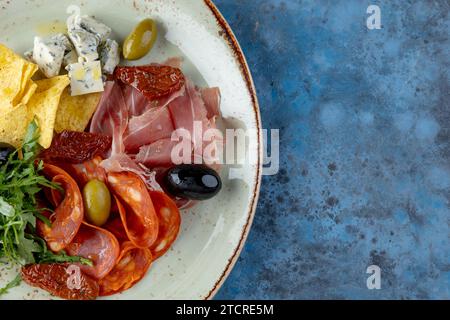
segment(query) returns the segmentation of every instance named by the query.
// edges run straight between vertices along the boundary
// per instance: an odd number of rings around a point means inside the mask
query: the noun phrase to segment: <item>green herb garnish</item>
[[[18,274],[14,280],[13,280],[9,283],[3,288],[0,288],[0,296],[9,292],[7,291],[21,284],[22,278],[20,274]]]
[[[51,227],[51,222],[41,213],[52,210],[38,207],[36,196],[44,187],[61,190],[60,186],[48,180],[40,173],[43,168],[43,162],[36,159],[41,149],[38,143],[39,129],[35,120],[29,126],[22,147],[9,155],[8,160],[0,166],[0,263],[5,262],[22,265],[37,263],[80,263],[88,265],[93,265],[90,260],[79,257],[72,257],[63,252],[55,254],[47,250],[46,242],[35,234],[37,218]],[[0,295],[4,293],[9,289],[19,284],[20,280],[16,279],[0,291]]]

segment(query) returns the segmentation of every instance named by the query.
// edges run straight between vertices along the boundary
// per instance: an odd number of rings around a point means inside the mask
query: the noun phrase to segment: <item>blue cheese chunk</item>
[[[34,42],[34,46],[32,59],[39,67],[46,77],[50,78],[59,75],[65,53],[65,47],[63,43],[57,39],[53,38],[46,40],[39,37],[35,37]]]
[[[104,24],[100,22],[89,16],[85,15],[83,16],[77,15],[74,20],[76,26],[85,30],[97,36],[100,42],[105,42],[110,35],[112,31],[112,29]]]
[[[93,61],[89,62],[81,61],[77,63],[71,64],[66,68],[69,73],[69,75],[71,82],[71,95],[74,96],[83,95],[85,94],[104,91],[104,85],[102,77],[101,65],[100,61]]]
[[[68,37],[64,34],[59,33],[61,34],[57,34],[50,38],[51,40],[52,41],[57,42],[63,45],[64,47],[66,52],[73,50],[74,48],[71,42]]]
[[[88,62],[96,61],[99,57],[98,52],[98,47],[100,43],[99,39],[93,34],[83,29],[77,29],[69,29],[68,33],[70,38],[72,42],[75,47],[78,56],[84,58]]]
[[[64,57],[63,60],[63,67],[65,67],[71,64],[77,63],[78,61],[78,57],[77,53],[75,49],[72,50],[67,52]]]
[[[33,56],[33,50],[28,50],[30,51],[26,51],[24,54],[25,59],[27,59],[29,61],[34,63]]]
[[[119,64],[120,60],[119,44],[115,40],[107,39],[100,49],[100,60],[102,64],[104,74],[113,74],[114,71],[117,65]]]

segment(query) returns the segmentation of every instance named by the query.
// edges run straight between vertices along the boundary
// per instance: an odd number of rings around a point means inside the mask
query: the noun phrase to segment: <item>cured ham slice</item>
[[[169,167],[173,166],[171,154],[173,149],[178,143],[173,141],[169,138],[170,139],[165,139],[159,140],[150,145],[145,146],[141,147],[139,152],[136,156],[136,161],[145,165],[149,167]]]
[[[170,138],[174,129],[168,108],[164,107],[159,107],[155,108],[151,108],[141,115],[142,116],[132,118],[129,122],[128,129],[128,135],[126,136],[124,141],[126,149],[131,151],[138,150],[141,146],[150,144],[161,139]]]
[[[112,137],[112,147],[106,158],[101,164],[102,168],[107,172],[131,172],[139,176],[145,183],[148,189],[158,191],[162,190],[155,178],[154,168],[159,167],[169,168],[173,166],[172,151],[181,141],[189,144],[187,148],[183,148],[183,154],[178,156],[183,157],[184,162],[204,163],[216,169],[220,160],[219,153],[223,144],[223,138],[221,134],[211,133],[211,129],[216,129],[216,118],[220,116],[220,90],[216,88],[198,89],[190,80],[186,79],[179,69],[181,59],[171,59],[165,66],[155,65],[136,67],[119,67],[115,73],[115,81],[108,82],[97,110],[93,118],[90,129],[91,133],[102,133]],[[185,129],[186,135],[181,135],[176,129]],[[178,136],[181,140],[171,141],[173,136]]]
[[[118,207],[123,224],[129,239],[136,247],[147,248],[151,246],[157,239],[159,227],[158,220],[151,198],[145,185],[138,176],[130,172],[123,172],[119,173],[108,173],[108,182],[110,189],[116,197]]]
[[[56,183],[60,184],[64,190],[64,197],[54,212],[49,218],[52,224],[50,227],[38,219],[37,226],[38,232],[44,239],[51,250],[57,252],[63,250],[72,242],[81,226],[84,216],[84,208],[82,196],[77,184],[67,172],[55,166],[45,163],[43,172],[46,177]],[[58,198],[53,201],[60,201]]]
[[[132,172],[139,176],[151,190],[162,190],[156,182],[153,174],[133,161],[125,151],[124,138],[124,134],[128,126],[128,108],[125,102],[121,88],[118,83],[111,81],[106,84],[104,93],[92,121],[90,131],[93,133],[101,133],[112,136],[112,146],[109,157],[100,164],[108,172],[123,172],[125,171]]]
[[[126,85],[122,85],[122,89],[125,101],[128,108],[128,113],[130,118],[138,117],[143,114],[147,111],[152,108],[164,107],[174,100],[180,96],[184,95],[185,90],[184,86],[180,89],[167,96],[159,98],[160,99],[150,100],[142,93],[138,90],[131,86]]]
[[[217,86],[213,88],[207,88],[201,89],[201,95],[205,105],[207,112],[207,118],[210,119],[217,117],[221,115],[220,111],[220,107],[221,97],[220,90]]]
[[[101,133],[113,137],[112,148],[112,155],[124,152],[123,140],[123,136],[126,130],[128,123],[128,108],[125,102],[121,87],[116,82],[110,81],[105,85],[105,91],[93,117],[90,130],[91,133]]]
[[[146,248],[137,248],[130,242],[124,242],[121,247],[121,253],[118,262],[111,272],[105,277],[99,281],[100,292],[100,296],[108,296],[127,290],[133,286],[143,278],[152,264],[152,255],[150,249]]]
[[[74,239],[66,248],[69,255],[76,256],[80,256],[89,259],[93,262],[93,267],[90,266],[78,264],[81,270],[86,274],[96,279],[102,279],[113,269],[117,262],[120,252],[120,246],[118,241],[113,234],[106,230],[98,227],[83,223]]]
[[[169,108],[173,121],[174,125],[176,129],[184,129],[188,130],[192,134],[194,131],[194,127],[195,121],[203,122],[203,120],[207,119],[207,111],[204,103],[202,99],[201,95],[196,89],[194,85],[190,81],[186,81],[186,91],[184,95],[176,99],[169,104]],[[195,139],[193,142],[196,143]]]
[[[130,117],[142,115],[144,112],[152,106],[152,102],[147,99],[143,94],[132,86],[125,85],[122,87],[124,98],[125,98],[125,102],[128,108],[129,115]]]

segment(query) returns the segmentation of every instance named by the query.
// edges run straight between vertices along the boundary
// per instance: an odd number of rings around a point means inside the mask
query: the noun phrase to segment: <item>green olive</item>
[[[85,215],[88,222],[96,226],[103,226],[108,220],[110,215],[111,205],[111,195],[106,185],[102,182],[98,180],[92,180],[87,183],[83,189],[83,196],[85,211]]]
[[[125,59],[130,60],[136,60],[141,58],[145,56],[152,48],[157,38],[157,26],[154,20],[150,19],[145,19],[136,26],[126,39],[123,45],[123,55]]]

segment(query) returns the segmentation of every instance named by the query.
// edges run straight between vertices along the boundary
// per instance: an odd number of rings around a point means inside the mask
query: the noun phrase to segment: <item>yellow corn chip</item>
[[[26,133],[29,122],[31,121],[29,111],[28,113],[28,108],[25,104],[21,104],[13,109],[9,110],[3,114],[0,118],[0,142],[6,143],[18,148],[21,146]]]
[[[28,110],[30,115],[36,117],[40,131],[40,137],[39,144],[45,148],[49,148],[52,142],[57,111],[61,96],[64,90],[70,83],[68,76],[59,76],[54,78],[36,81],[37,87],[35,94],[33,95],[28,104]]]
[[[14,106],[20,103],[22,103],[26,104],[31,96],[33,95],[34,91],[34,89],[31,90],[33,93],[30,94],[27,90],[31,87],[31,88],[35,87],[33,85],[34,82],[31,79],[38,69],[38,66],[30,62],[26,61],[23,70],[21,84],[21,90],[19,94],[13,102]],[[24,101],[24,97],[27,98],[26,94],[28,94],[28,100]]]
[[[71,96],[70,91],[67,87],[62,95],[58,109],[55,127],[55,131],[59,133],[65,130],[81,132],[85,130],[92,116],[96,109],[101,97],[102,93],[94,93],[78,96]]]
[[[37,89],[37,84],[35,83],[31,80],[30,79],[27,86],[25,89],[23,94],[21,103],[23,104],[27,104],[36,91]]]
[[[23,94],[28,86],[28,82],[37,70],[37,66],[32,63],[27,61],[15,53],[10,49],[0,44],[0,108],[4,111],[21,103]]]

